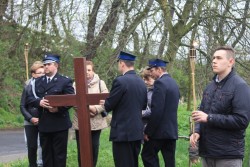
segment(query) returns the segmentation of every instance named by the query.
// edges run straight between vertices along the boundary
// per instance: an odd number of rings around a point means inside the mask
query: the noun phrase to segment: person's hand
[[[90,117],[94,117],[98,114],[97,111],[96,107],[92,105],[90,105],[89,108],[90,113]]]
[[[44,108],[49,108],[47,109],[52,108],[50,105],[48,100],[43,98],[40,102],[40,106]]]
[[[197,133],[193,133],[190,137],[190,144],[192,147],[196,147],[196,144],[200,137],[201,136]]]
[[[199,162],[199,158],[193,158],[195,159],[191,159],[192,164],[198,164]]]
[[[192,114],[192,119],[196,122],[205,122],[203,123],[207,122],[207,120],[208,114],[207,114],[202,111],[193,111]]]
[[[144,139],[145,141],[149,141],[149,138],[147,134],[144,134]]]
[[[32,117],[30,121],[32,123],[35,125],[37,125],[39,122],[39,118]]]
[[[49,112],[53,113],[58,112],[58,107],[54,107],[48,106],[51,108],[48,108]]]
[[[100,104],[104,109],[105,100],[100,100],[99,102],[99,106]]]

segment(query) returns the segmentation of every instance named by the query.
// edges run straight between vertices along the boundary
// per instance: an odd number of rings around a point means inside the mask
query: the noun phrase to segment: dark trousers
[[[37,148],[38,144],[37,142],[39,130],[38,132],[38,126],[29,125],[25,125],[24,128],[25,128],[25,132],[27,140],[28,157],[29,163],[29,167],[37,167]]]
[[[93,157],[93,161],[94,167],[96,166],[98,158],[99,148],[100,142],[100,138],[101,130],[93,130],[92,132],[91,130],[92,142],[92,147]],[[75,130],[76,136],[77,147],[78,153],[78,161],[79,167],[81,166],[80,151],[79,133],[79,130]]]
[[[138,157],[140,152],[141,144],[141,140],[137,140],[139,141],[121,142],[114,142],[112,143],[113,155],[115,166],[116,167],[138,167]]]
[[[53,132],[48,133],[40,132],[40,143],[42,147],[42,152],[43,166],[46,167],[66,167],[67,148],[68,138],[68,130],[63,130],[65,131]]]
[[[175,167],[175,154],[176,144],[176,140],[166,139],[157,139],[159,140],[153,139],[148,140],[150,141],[145,141],[144,145],[143,146],[142,152],[141,154],[144,166],[145,167],[160,167],[159,163],[158,152],[161,151],[165,163],[165,167]]]

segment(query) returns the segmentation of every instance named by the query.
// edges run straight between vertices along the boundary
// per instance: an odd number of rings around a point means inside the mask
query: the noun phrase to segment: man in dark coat
[[[104,106],[106,111],[113,111],[112,116],[110,138],[112,142],[114,162],[116,167],[138,167],[138,158],[143,137],[143,128],[142,115],[141,111],[146,108],[147,104],[147,90],[145,85],[142,79],[138,76],[136,74],[134,70],[134,64],[135,56],[125,52],[121,52],[118,58],[118,68],[122,75],[117,77],[113,82],[109,97],[105,101],[101,99],[100,104]]]
[[[72,80],[66,77],[59,74],[58,72],[59,60],[59,56],[54,54],[48,54],[44,56],[43,62],[45,70],[45,76],[41,77],[35,81],[35,91],[38,98],[34,98],[32,95],[28,97],[30,103],[39,108],[39,125],[40,138],[42,149],[43,165],[47,167],[66,167],[67,148],[68,134],[68,129],[72,126],[69,115],[68,111],[70,107],[54,107],[50,106],[49,101],[43,98],[46,95],[55,95],[70,94],[74,94],[74,89],[72,86]]]
[[[235,57],[235,52],[232,47],[224,46],[216,48],[213,54],[212,68],[215,75],[212,82],[207,86],[203,93],[203,97],[198,111],[192,111],[192,119],[196,122],[195,133],[190,136],[190,143],[194,148],[199,139],[199,154],[202,158],[202,167],[214,167],[218,166],[223,167],[241,167],[244,154],[244,149],[245,143],[244,139],[245,135],[245,131],[249,123],[250,117],[250,89],[248,85],[241,77],[237,75],[234,69]]]
[[[176,141],[178,138],[178,133],[177,114],[178,104],[180,96],[179,89],[175,81],[166,71],[166,66],[167,62],[160,59],[149,60],[149,68],[151,75],[155,80],[154,84],[154,88],[152,96],[151,107],[151,115],[148,122],[144,132],[144,138],[145,142],[142,151],[142,157],[143,163],[145,167],[159,167],[158,151],[161,151],[165,164],[165,166],[171,167],[175,167],[175,157]]]

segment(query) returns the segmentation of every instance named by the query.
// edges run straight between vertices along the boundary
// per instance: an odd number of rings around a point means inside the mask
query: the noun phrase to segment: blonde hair
[[[44,67],[43,63],[40,61],[35,61],[30,68],[30,72],[31,74],[36,72],[37,69],[42,68]]]
[[[95,69],[94,65],[92,61],[87,60],[86,62],[86,66],[89,65],[93,66],[92,67],[92,70],[95,71]]]

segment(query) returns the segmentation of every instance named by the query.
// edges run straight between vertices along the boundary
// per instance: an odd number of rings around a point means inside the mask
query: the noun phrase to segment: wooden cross
[[[109,94],[108,93],[98,94],[87,94],[88,90],[87,88],[86,69],[86,59],[84,58],[74,58],[74,68],[76,88],[76,94],[60,95],[54,95],[46,96],[45,99],[48,99],[50,105],[55,107],[64,106],[76,106],[77,108],[78,115],[79,137],[80,141],[81,167],[93,167],[92,147],[92,143],[90,129],[90,116],[89,112],[88,105],[92,105],[99,104],[99,100],[107,98]]]

